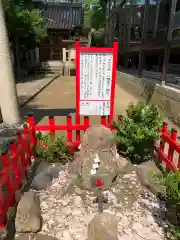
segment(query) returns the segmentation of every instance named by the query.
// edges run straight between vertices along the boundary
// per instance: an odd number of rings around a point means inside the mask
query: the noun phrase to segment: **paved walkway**
[[[42,74],[41,75],[28,77],[22,82],[16,84],[18,99],[20,106],[21,107],[27,103],[34,95],[39,92],[55,78],[59,75],[57,74],[45,74],[47,75]],[[0,111],[0,123],[2,122],[2,118],[1,113]]]
[[[25,106],[26,107],[21,108],[22,114],[23,116],[27,116],[28,113],[32,112],[35,116],[36,123],[43,124],[48,124],[48,116],[55,116],[55,120],[56,124],[66,124],[66,116],[71,113],[74,115],[75,111],[76,89],[76,84],[75,77],[68,77],[60,76],[47,87]],[[138,101],[144,101],[143,97],[138,97],[131,94],[121,88],[117,83],[122,80],[117,77],[116,91],[115,98],[115,114],[117,115],[124,114],[127,108],[130,103],[134,103]],[[100,118],[98,117],[91,117],[90,119],[91,123],[98,123]],[[177,129],[180,134],[180,129],[175,126],[171,121],[167,121],[169,122],[169,130],[172,127]],[[176,153],[174,156],[174,162],[176,163],[179,157]],[[169,144],[165,144],[165,152],[167,153],[169,148]],[[65,132],[59,130],[56,134],[65,135]]]
[[[22,105],[27,101],[35,94],[38,92],[45,86],[52,81],[52,79],[58,74],[46,74],[48,75],[40,74],[42,75],[33,76],[29,77],[24,80],[24,82],[17,83],[16,86],[17,90],[18,98],[20,105]]]
[[[76,97],[75,92],[76,83],[74,77],[67,77],[61,76],[54,81],[45,89],[29,103],[24,107],[22,109],[22,113],[25,117],[28,112],[33,112],[36,117],[36,123],[47,123],[47,119],[46,116],[56,116],[56,123],[60,124],[64,123],[67,115],[71,113],[75,113],[75,101]],[[116,85],[115,108],[115,112],[118,116],[118,114],[123,114],[130,102],[135,102],[138,100],[134,96],[122,90],[118,84]],[[92,118],[92,121],[96,121],[97,118]]]

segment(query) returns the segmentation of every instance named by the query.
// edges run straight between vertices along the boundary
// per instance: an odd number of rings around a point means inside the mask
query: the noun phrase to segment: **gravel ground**
[[[93,202],[94,198],[93,194],[89,192],[83,193],[80,189],[76,188],[68,194],[61,198],[61,188],[69,181],[69,177],[67,171],[61,171],[58,178],[55,179],[50,187],[45,190],[39,192],[43,221],[43,225],[41,234],[53,236],[62,240],[87,240],[87,228],[88,224],[97,213],[97,204]],[[104,193],[109,198],[108,203],[105,207],[105,211],[115,214],[118,222],[118,240],[161,240],[165,239],[163,226],[167,225],[164,219],[164,203],[158,201],[158,199],[148,191],[145,189],[134,203],[131,208],[125,206],[123,202],[118,202],[116,197],[110,189]],[[132,182],[135,180],[135,173],[133,170],[132,174],[124,175],[124,178]]]

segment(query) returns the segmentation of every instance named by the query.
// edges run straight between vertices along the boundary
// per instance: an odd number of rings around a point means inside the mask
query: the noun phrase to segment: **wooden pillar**
[[[52,37],[50,32],[49,39],[49,44],[50,42],[49,47],[50,55],[50,59],[52,62],[52,56],[53,54],[52,43],[53,45],[52,41]]]
[[[127,52],[124,56],[124,65],[127,70],[128,68],[128,63],[129,57],[129,53]]]
[[[168,65],[169,61],[170,49],[170,43],[168,42],[165,47],[164,52],[163,66],[162,69],[161,81],[161,85],[165,85],[167,78]]]
[[[147,26],[148,16],[149,4],[149,0],[146,0],[145,3],[144,15],[143,22],[143,29],[142,33],[141,48],[139,54],[139,58],[138,73],[138,77],[142,77],[143,65],[144,67],[143,63],[144,65],[144,49],[146,41],[146,32]]]
[[[158,24],[159,13],[161,1],[159,0],[157,0],[156,3],[156,11],[155,20],[153,28],[153,39],[157,38],[156,37],[157,30]]]
[[[158,61],[157,68],[158,72],[161,72],[163,70],[161,69],[162,67],[161,68],[162,62],[162,55],[160,53],[158,56]]]
[[[142,76],[143,65],[144,55],[144,51],[142,48],[139,52],[139,58],[138,71],[138,77],[141,78]]]
[[[164,57],[162,70],[161,79],[161,85],[165,85],[166,81],[167,74],[168,68],[169,58],[171,45],[172,35],[171,26],[172,28],[172,23],[175,11],[176,11],[176,8],[177,0],[172,0],[171,9],[170,17],[169,21],[169,25],[167,39],[166,44],[164,50]]]

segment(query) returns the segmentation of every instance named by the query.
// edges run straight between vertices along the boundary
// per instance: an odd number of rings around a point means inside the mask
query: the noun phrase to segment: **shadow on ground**
[[[31,72],[26,76],[24,76],[19,79],[16,79],[16,83],[19,83],[32,82],[39,80],[46,77],[48,74],[46,72],[42,73]]]
[[[18,101],[20,108],[24,106],[29,100],[31,97],[32,96],[27,95],[26,96],[22,96],[18,97]]]
[[[51,117],[64,116],[68,116],[69,114],[73,114],[77,111],[76,110],[75,108],[58,108],[54,109],[48,108],[43,108],[43,106],[35,105],[29,105],[31,106],[26,106],[21,108],[21,115],[26,118],[29,114],[33,114],[35,118],[35,124],[38,124],[44,117],[53,116]]]

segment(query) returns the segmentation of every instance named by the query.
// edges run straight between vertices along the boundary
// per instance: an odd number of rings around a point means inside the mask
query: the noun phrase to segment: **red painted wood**
[[[54,117],[50,116],[49,119],[50,133],[52,135],[56,134],[55,133],[55,131],[53,127],[55,126],[55,122]]]

